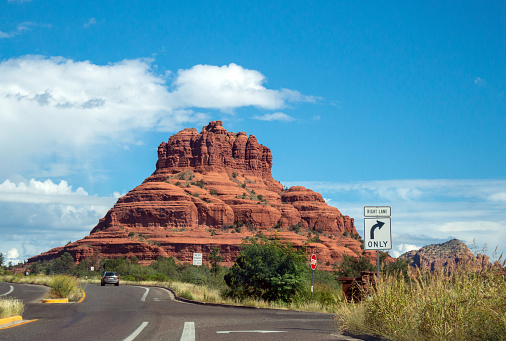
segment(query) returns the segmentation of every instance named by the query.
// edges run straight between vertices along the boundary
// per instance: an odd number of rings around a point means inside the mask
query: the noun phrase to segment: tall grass
[[[24,306],[22,302],[22,301],[14,299],[6,298],[0,298],[0,319],[20,315],[22,314],[24,310]]]
[[[58,275],[53,277],[49,284],[51,289],[49,293],[50,293],[51,298],[67,298],[71,301],[75,301],[79,300],[82,296],[82,292],[76,278],[74,277],[62,275]]]
[[[492,271],[477,272],[462,270],[452,273],[443,270],[433,273],[426,271],[420,271],[407,282],[402,276],[385,276],[379,282],[375,291],[365,293],[366,299],[358,303],[343,303],[338,309],[337,320],[342,323],[342,329],[355,333],[361,333],[380,336],[395,340],[506,340],[506,283],[504,274],[496,274]]]

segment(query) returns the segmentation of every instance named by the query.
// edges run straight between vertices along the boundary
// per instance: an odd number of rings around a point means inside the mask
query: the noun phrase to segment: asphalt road
[[[317,340],[338,340],[343,339],[335,335],[335,326],[332,314],[326,314],[260,309],[208,306],[186,303],[173,300],[171,293],[163,288],[132,286],[102,286],[94,284],[85,286],[86,298],[82,303],[58,304],[39,304],[47,288],[39,286],[5,283],[0,283],[0,295],[22,299],[25,303],[24,320],[38,319],[36,321],[8,329],[0,329],[0,340],[47,340],[56,341],[63,340],[116,340],[120,341],[165,340],[279,340],[302,341]]]

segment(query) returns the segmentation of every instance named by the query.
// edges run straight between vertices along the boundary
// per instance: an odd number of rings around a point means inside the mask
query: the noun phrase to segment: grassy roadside
[[[70,276],[63,275],[49,276],[43,275],[33,276],[11,275],[0,275],[0,281],[15,283],[34,284],[49,286],[50,289],[48,298],[67,298],[71,301],[78,301],[82,296],[81,286],[77,278]]]
[[[173,281],[164,282],[154,281],[121,281],[121,284],[164,287],[172,290],[179,297],[200,302],[209,303],[215,303],[249,307],[281,309],[328,313],[335,313],[338,305],[329,305],[314,301],[311,305],[309,302],[305,303],[295,303],[273,302],[251,299],[239,300],[222,297],[220,290],[203,285]],[[81,279],[80,283],[98,284],[101,280],[93,279]],[[340,299],[340,295],[337,294],[337,299]]]
[[[24,310],[24,304],[19,300],[7,298],[0,298],[0,319],[16,316],[22,315],[22,314]]]
[[[376,291],[365,293],[368,298],[359,303],[343,303],[337,311],[337,320],[342,323],[343,329],[352,333],[381,336],[393,340],[506,340],[506,282],[504,274],[495,274],[491,271],[477,272],[461,270],[455,273],[441,271],[434,273],[419,271],[417,275],[407,280],[400,276],[386,276],[378,283]]]
[[[251,307],[296,310],[329,313],[335,313],[337,308],[337,304],[327,304],[319,302],[315,300],[312,304],[308,302],[300,303],[269,302],[263,300],[247,299],[242,301],[228,298],[223,298],[219,289],[206,286],[174,281],[126,281],[122,280],[121,284],[165,287],[172,290],[180,297],[201,302],[210,303],[216,303]],[[71,300],[77,301],[80,297],[76,296],[77,292],[69,289],[88,284],[99,284],[101,279],[76,279],[75,277],[63,276],[49,276],[43,275],[31,276],[9,275],[0,275],[0,281],[44,285],[49,286],[54,285],[60,295],[51,296],[55,298],[60,297],[67,297]],[[339,291],[335,296],[335,301],[339,303],[342,299]]]

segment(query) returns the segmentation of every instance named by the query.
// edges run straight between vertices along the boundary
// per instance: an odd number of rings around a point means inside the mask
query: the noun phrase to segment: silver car
[[[115,286],[119,286],[119,277],[116,272],[105,271],[101,279],[101,286],[105,286],[105,284],[114,284]]]

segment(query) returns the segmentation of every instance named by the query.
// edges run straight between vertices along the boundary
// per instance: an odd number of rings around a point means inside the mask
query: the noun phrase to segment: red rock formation
[[[343,254],[358,255],[364,254],[375,263],[375,252],[363,252],[359,241],[347,236],[357,234],[352,218],[342,215],[338,209],[327,205],[320,194],[300,186],[284,190],[281,184],[271,177],[272,157],[270,149],[258,143],[256,138],[243,132],[231,133],[224,129],[221,121],[215,121],[204,127],[199,135],[195,129],[185,129],[170,137],[167,143],[162,142],[158,149],[158,159],[155,172],[141,184],[123,196],[99,222],[87,237],[63,247],[53,249],[29,260],[29,262],[57,257],[66,252],[71,253],[77,261],[96,255],[108,258],[135,256],[146,263],[154,260],[159,256],[172,256],[182,261],[192,261],[193,252],[204,252],[204,261],[213,246],[218,246],[226,264],[231,264],[239,252],[242,239],[254,235],[260,231],[266,235],[276,234],[297,246],[308,245],[311,253],[316,253],[320,268],[330,269],[333,264],[340,261]]]
[[[457,239],[453,239],[444,243],[428,245],[420,249],[407,252],[398,258],[407,260],[410,266],[434,271],[443,268],[453,271],[459,268],[465,267],[472,270],[482,270],[492,266],[489,256],[478,254],[476,256],[472,253],[465,243]]]

